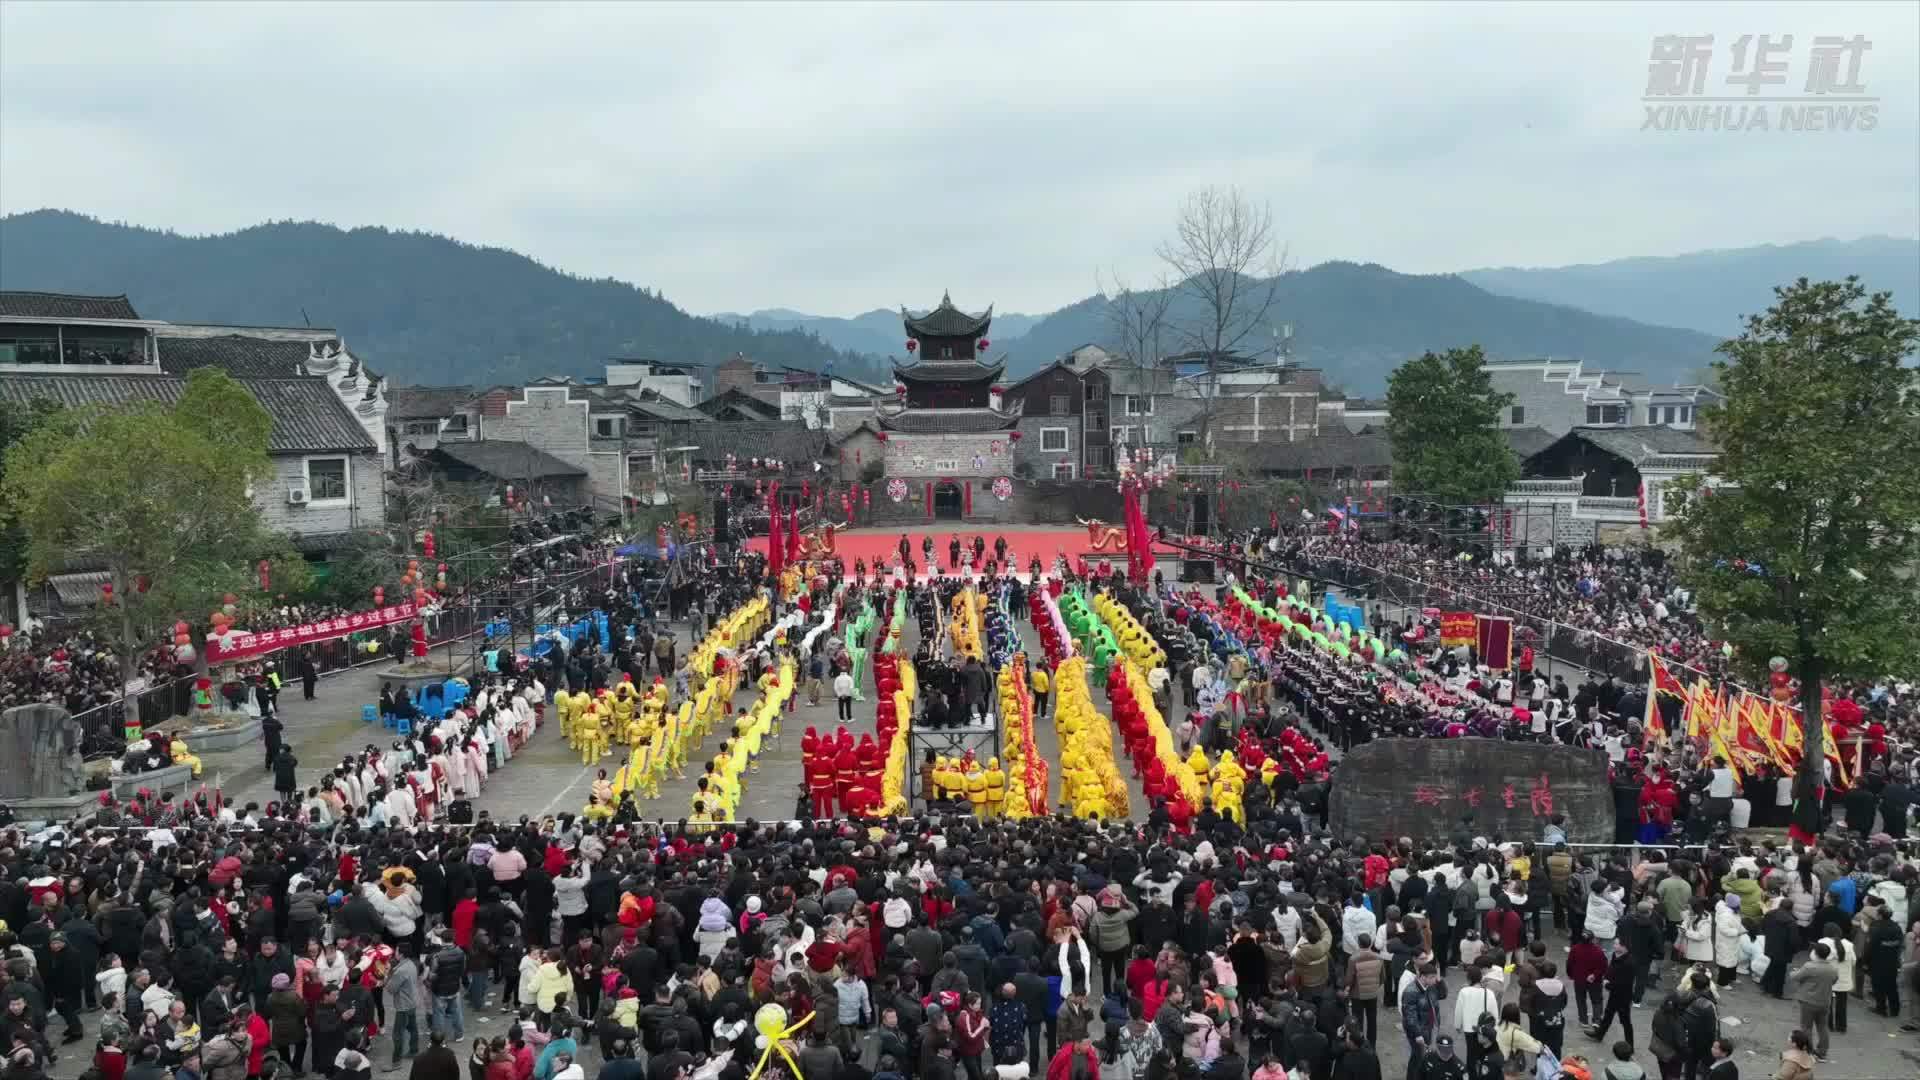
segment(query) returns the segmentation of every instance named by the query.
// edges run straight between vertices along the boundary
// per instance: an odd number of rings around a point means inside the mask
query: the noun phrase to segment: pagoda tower
[[[994,479],[1010,472],[1023,402],[1002,408],[1004,360],[985,362],[992,309],[974,316],[957,308],[946,294],[938,306],[921,316],[902,309],[903,324],[915,363],[894,365],[896,401],[876,403],[874,419],[886,448],[887,475],[923,487],[928,516],[972,518],[987,506],[977,501]]]

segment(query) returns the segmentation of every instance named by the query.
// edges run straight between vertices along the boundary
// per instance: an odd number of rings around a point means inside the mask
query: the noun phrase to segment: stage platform
[[[1088,530],[1082,527],[1020,526],[1005,528],[966,528],[945,522],[945,526],[904,530],[924,574],[923,537],[932,536],[940,571],[948,572],[948,543],[955,535],[967,546],[977,534],[987,541],[987,557],[992,558],[995,538],[1005,537],[1013,569],[1024,577],[1033,558],[1038,556],[1049,573],[1056,558],[1063,554],[1071,560],[1084,556],[1091,562],[1105,560],[1124,567],[1125,552],[1095,550],[1089,541]],[[903,529],[857,528],[835,533],[835,549],[850,571],[857,560],[864,560],[870,568],[877,561],[886,566],[898,559],[898,545]],[[1154,554],[1157,561],[1177,560],[1180,556],[1173,548],[1156,545]],[[752,550],[767,551],[768,538],[762,535],[746,541]],[[963,552],[963,560],[971,557],[969,552]]]

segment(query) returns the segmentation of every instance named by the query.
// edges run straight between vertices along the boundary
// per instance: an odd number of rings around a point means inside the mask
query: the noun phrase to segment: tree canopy
[[[1869,296],[1857,280],[1811,283],[1804,278],[1777,291],[1774,307],[1750,319],[1744,334],[1721,345],[1715,371],[1726,393],[1725,405],[1705,411],[1701,420],[1720,451],[1712,482],[1690,477],[1674,485],[1680,508],[1669,529],[1687,555],[1686,576],[1704,613],[1719,623],[1745,671],[1760,679],[1772,657],[1785,658],[1799,679],[1808,726],[1803,764],[1810,771],[1822,758],[1822,688],[1828,681],[1913,672],[1920,654],[1920,596],[1913,579],[1920,539],[1920,376],[1907,364],[1920,340],[1920,322],[1898,315],[1885,292]]]
[[[1512,402],[1512,395],[1494,391],[1481,348],[1477,345],[1436,353],[1429,351],[1397,368],[1388,378],[1388,432],[1394,459],[1393,483],[1395,491],[1422,494],[1453,504],[1479,504],[1499,501],[1519,475],[1519,465],[1498,426],[1501,415]]]
[[[272,473],[266,450],[270,419],[258,403],[222,371],[195,371],[178,403],[66,410],[43,421],[6,451],[0,502],[26,535],[26,574],[34,579],[80,567],[105,569],[113,589],[113,609],[105,614],[117,624],[123,667],[129,674],[140,646],[156,638],[161,625],[179,617],[199,623],[225,593],[258,589],[257,562],[267,558],[276,593],[303,592],[310,578],[305,561],[290,550],[286,537],[266,531],[252,501],[251,487]]]

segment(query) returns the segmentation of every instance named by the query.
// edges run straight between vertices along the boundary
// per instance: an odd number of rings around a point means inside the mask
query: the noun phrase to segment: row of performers
[[[1324,775],[1330,764],[1326,752],[1294,728],[1284,728],[1273,741],[1271,754],[1250,724],[1241,727],[1236,748],[1220,750],[1217,761],[1210,763],[1201,747],[1195,744],[1183,764],[1198,789],[1221,816],[1244,822],[1244,787],[1250,774],[1270,789],[1284,771],[1297,783]],[[1149,699],[1144,705],[1136,696],[1136,683],[1126,678],[1131,666],[1119,663],[1108,672],[1107,681],[1114,718],[1149,805],[1165,804],[1173,825],[1185,831],[1198,810],[1179,781],[1162,762],[1146,710],[1154,707]]]
[[[857,740],[842,724],[833,733],[822,736],[810,725],[804,732],[801,741],[803,770],[813,816],[818,819],[871,814],[880,805],[886,754],[871,732],[863,734]]]
[[[1002,816],[1006,806],[1008,778],[997,757],[989,757],[983,768],[972,750],[968,750],[961,757],[933,756],[922,767],[923,789],[930,804],[936,802],[967,803],[976,818],[983,820]]]

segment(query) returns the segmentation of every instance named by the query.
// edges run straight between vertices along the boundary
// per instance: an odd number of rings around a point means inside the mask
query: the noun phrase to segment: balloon
[[[786,1026],[786,1010],[776,1003],[769,1003],[762,1006],[755,1012],[753,1021],[755,1030],[765,1037],[776,1037]]]
[[[188,643],[177,644],[174,652],[175,660],[181,663],[190,663],[195,659],[196,653],[192,645]]]
[[[237,613],[237,605],[230,601],[224,604],[221,610],[224,615],[230,617]]]
[[[174,624],[174,633],[177,635],[189,633],[191,627],[184,621],[179,621]]]
[[[1777,673],[1785,672],[1788,667],[1788,662],[1784,657],[1778,656],[1773,656],[1768,662],[1768,666],[1771,671]]]

